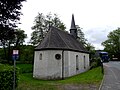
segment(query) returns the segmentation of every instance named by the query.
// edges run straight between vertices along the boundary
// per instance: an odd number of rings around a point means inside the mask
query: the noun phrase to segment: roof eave
[[[38,51],[49,50],[59,50],[68,51],[72,51],[84,53],[88,53],[89,54],[91,52],[79,50],[70,49],[62,48],[42,48],[40,49],[34,49],[34,51]]]

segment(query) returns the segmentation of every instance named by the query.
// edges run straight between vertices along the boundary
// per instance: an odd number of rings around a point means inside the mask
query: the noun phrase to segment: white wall
[[[77,52],[71,51],[64,51],[64,56],[65,60],[64,58],[65,61],[63,62],[67,62],[66,61],[68,58],[68,63],[65,63],[65,69],[64,73],[65,71],[65,77],[73,76],[74,75],[87,71],[89,68],[89,54]],[[76,68],[76,55],[78,55],[78,65],[79,69],[77,71]],[[84,55],[85,57],[85,69],[84,66]]]
[[[43,79],[59,79],[63,77],[61,76],[65,77],[68,77],[84,72],[88,70],[89,68],[89,54],[77,52],[71,51],[55,50],[46,50],[42,51],[35,51],[34,62],[34,66],[33,77]],[[79,69],[77,71],[76,68],[76,55],[78,55],[78,65]],[[58,61],[55,57],[56,54],[61,54],[61,59],[59,60]],[[41,52],[42,56],[42,60],[39,60],[39,56]],[[84,68],[84,55],[85,57],[85,67],[87,68]],[[63,54],[64,52],[63,56],[64,55],[62,60],[62,52]],[[62,76],[62,72],[64,73]]]
[[[34,62],[34,66],[33,77],[38,78],[48,79],[61,78],[62,77],[62,56],[61,59],[59,60],[55,59],[55,55],[57,54],[61,54],[61,57],[62,55],[62,51],[60,50],[47,50],[43,51],[35,51]],[[42,60],[39,60],[39,56],[41,52],[42,54]]]

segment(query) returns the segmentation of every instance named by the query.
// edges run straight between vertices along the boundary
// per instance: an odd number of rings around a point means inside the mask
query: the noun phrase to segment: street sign
[[[12,56],[13,60],[14,60],[18,59],[19,55],[19,50],[13,50],[13,55]]]
[[[18,59],[19,55],[19,50],[13,50],[13,54],[12,57],[14,61],[14,71],[13,84],[13,90],[15,90],[15,80],[16,80],[15,76],[16,72],[15,74],[16,69],[15,71],[16,65],[16,59]]]
[[[14,55],[18,54],[19,50],[13,50],[13,55],[16,54]]]

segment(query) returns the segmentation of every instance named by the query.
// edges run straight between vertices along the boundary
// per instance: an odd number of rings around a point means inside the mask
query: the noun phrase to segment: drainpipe
[[[62,50],[62,79],[64,79],[64,50]]]

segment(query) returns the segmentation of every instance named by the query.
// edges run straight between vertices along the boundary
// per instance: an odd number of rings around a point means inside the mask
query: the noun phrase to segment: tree
[[[9,35],[11,34],[11,37],[8,39],[2,41],[6,41],[1,43],[4,45],[2,45],[4,49],[5,55],[6,58],[4,58],[8,60],[8,64],[9,63],[9,59],[11,58],[11,49],[14,49],[12,48],[11,47],[11,46],[15,48],[19,47],[18,46],[23,44],[24,41],[25,43],[25,38],[27,38],[27,34],[25,34],[24,30],[19,29],[15,30],[15,32],[11,32]],[[14,33],[14,34],[13,35],[13,33]]]
[[[104,50],[108,52],[110,52],[108,53],[112,56],[113,55],[118,55],[120,52],[119,53],[120,49],[120,28],[119,28],[115,30],[114,30],[108,34],[107,38],[108,36],[108,39],[106,41],[102,42],[103,47],[104,45]]]
[[[25,38],[27,38],[27,34],[25,34],[25,31],[20,29],[18,29],[15,31],[15,35],[14,39],[11,40],[11,41],[15,48],[16,47],[20,45],[23,45],[23,42],[25,42]]]
[[[77,37],[78,35],[77,40],[83,44],[84,46],[85,47],[86,47],[87,41],[87,39],[85,37],[83,31],[82,33],[82,29],[83,28],[79,27],[79,25],[76,25],[77,31]]]
[[[95,52],[95,47],[90,43],[88,41],[85,48],[89,51],[90,55],[90,59],[93,58],[94,58]]]
[[[9,0],[1,0],[0,3],[0,40],[3,46],[5,54],[5,58],[6,56],[6,46],[8,46],[8,53],[10,49],[11,40],[14,39],[14,34],[15,34],[14,32],[16,27],[18,26],[16,25],[20,19],[21,12],[20,11],[22,6],[22,2],[27,0],[11,0],[13,1]]]
[[[92,56],[90,56],[95,54],[95,47],[91,44],[89,43],[85,37],[84,32],[83,34],[82,29],[83,28],[79,27],[79,25],[76,25],[77,31],[77,35],[78,35],[77,39],[80,43],[84,44],[83,45],[86,49],[87,50],[92,54],[89,56],[93,57]]]
[[[50,26],[53,26],[58,28],[62,30],[65,30],[66,28],[64,24],[63,23],[56,14],[53,15],[50,13],[45,16],[45,15],[42,14],[44,13],[37,13],[39,14],[35,17],[34,26],[33,25],[32,30],[34,30],[31,35],[32,36],[30,41],[32,41],[30,42],[34,45],[38,45],[43,39],[46,35],[48,31]]]

